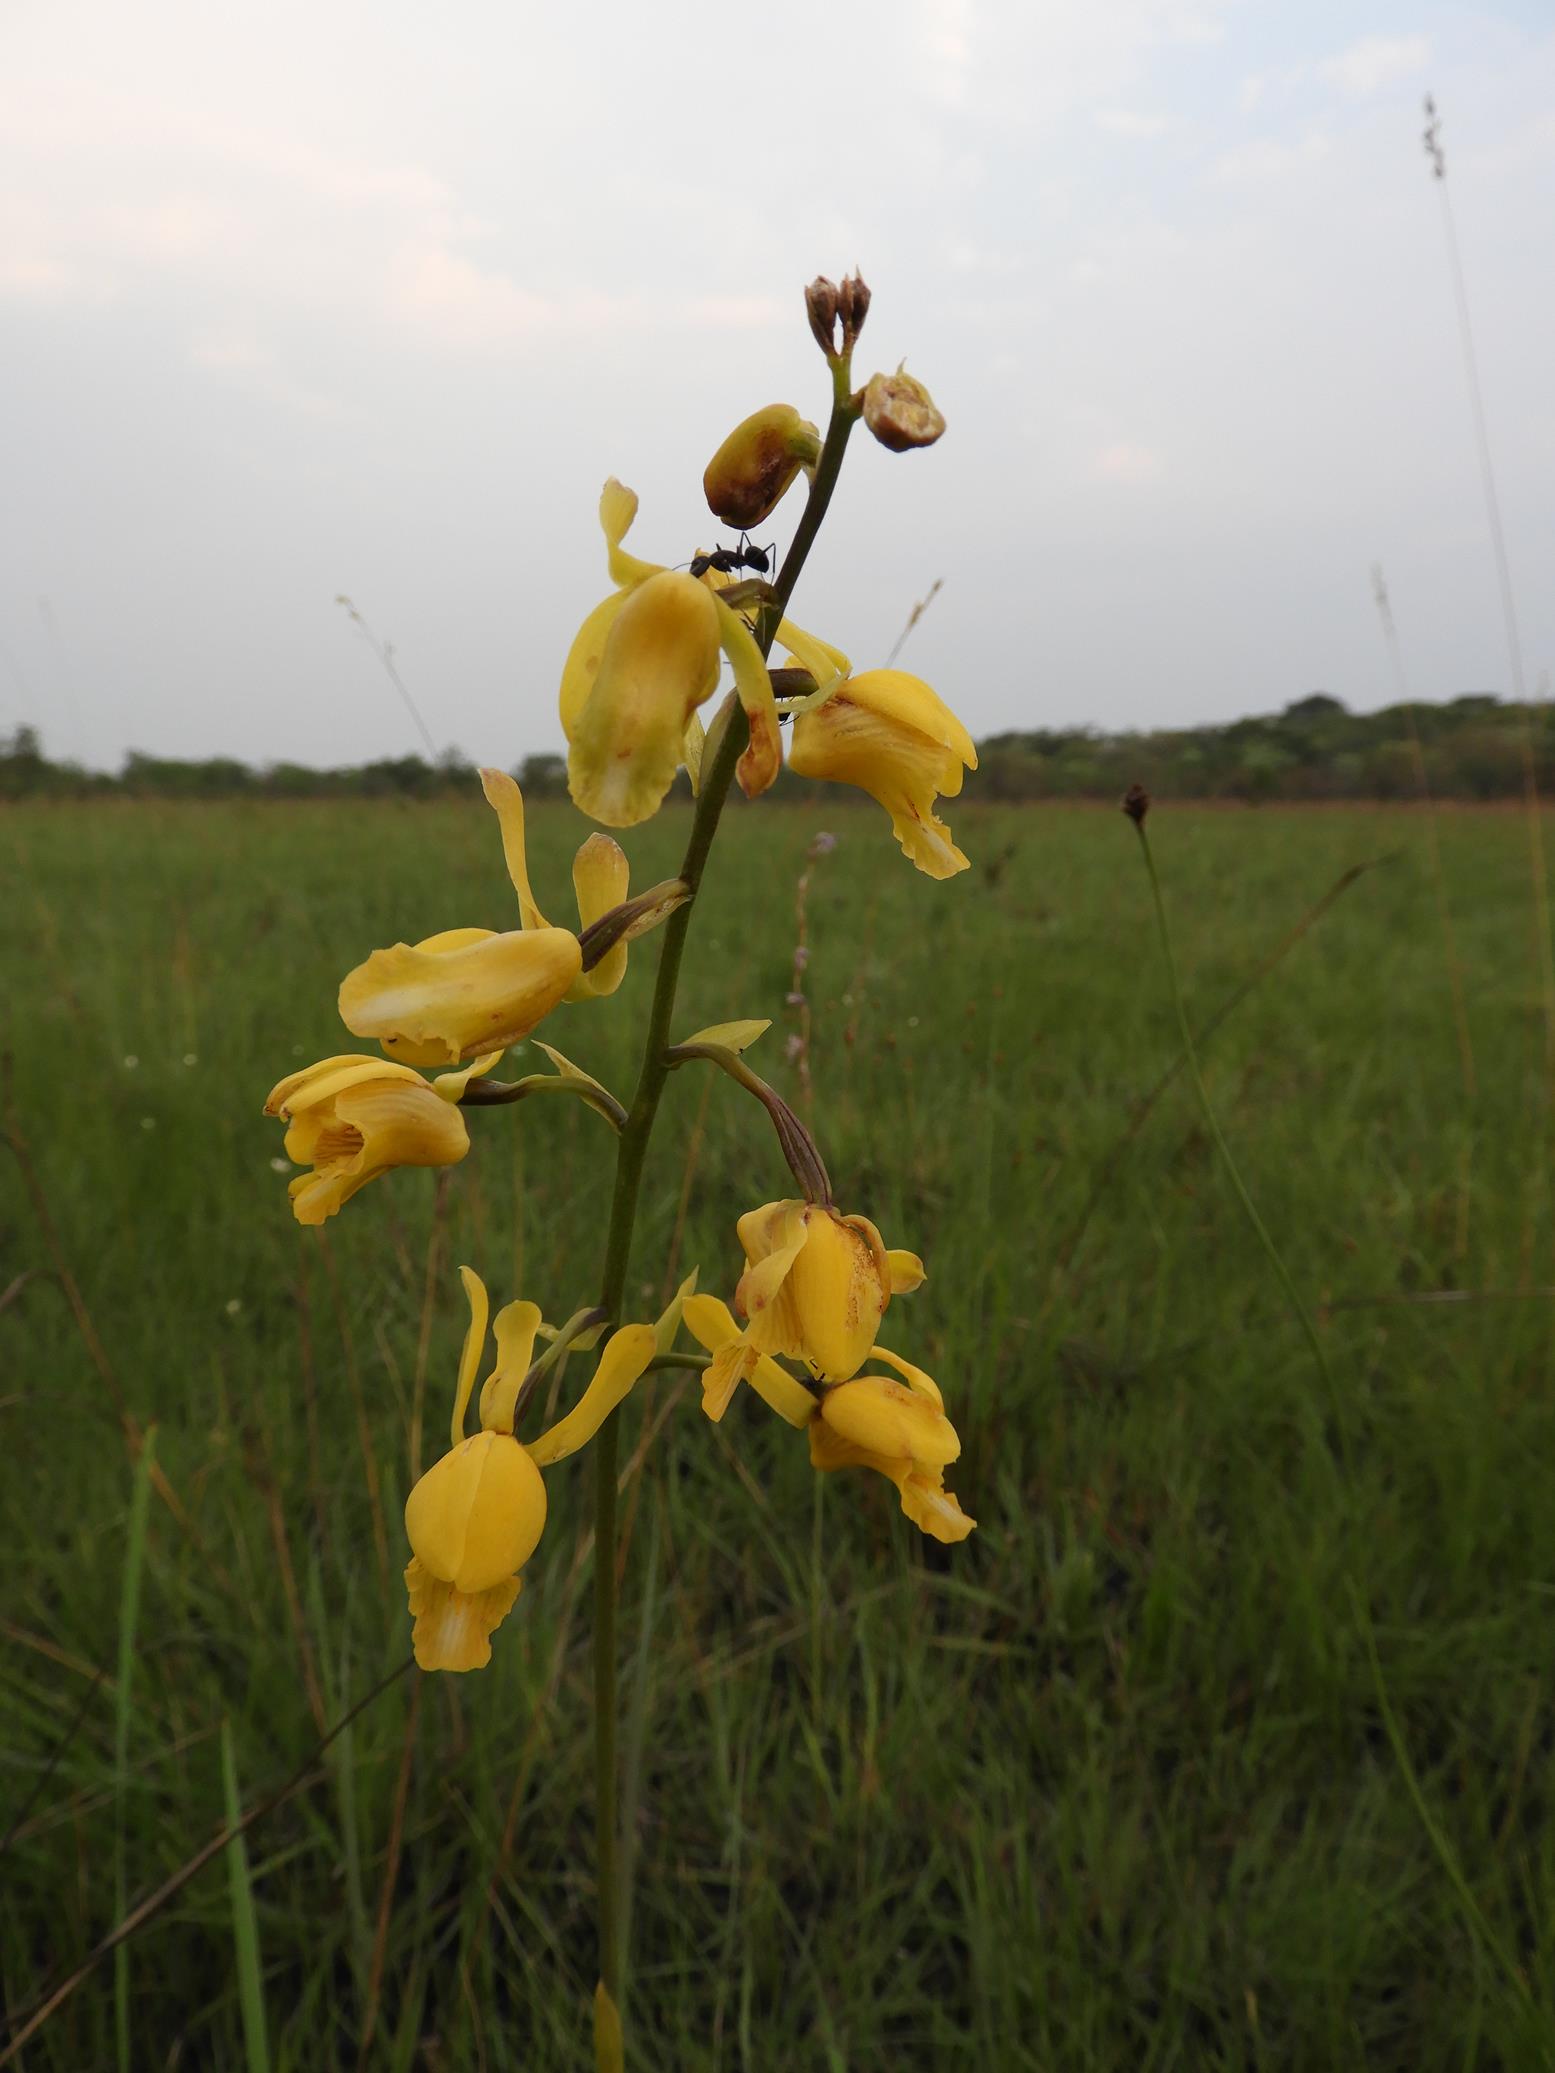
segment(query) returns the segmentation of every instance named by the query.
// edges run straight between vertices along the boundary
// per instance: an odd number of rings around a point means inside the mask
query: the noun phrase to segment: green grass
[[[1550,1663],[1555,1643],[1555,1224],[1544,1020],[1524,827],[1517,814],[1449,814],[1440,825],[1478,1080],[1466,1097],[1422,819],[1403,811],[1156,811],[1150,825],[1195,1028],[1350,864],[1383,855],[1203,1048],[1217,1120],[1316,1324],[1345,1402],[1354,1482],[1336,1481],[1333,1405],[1180,1076],[1155,1105],[1065,1265],[1095,1175],[1179,1044],[1135,836],[1116,813],[959,810],[953,825],[980,868],[936,887],[906,867],[876,812],[762,807],[729,815],[691,936],[678,1027],[774,1014],[753,1062],[792,1097],[783,1048],[795,877],[818,826],[841,833],[810,889],[816,1128],[842,1203],[927,1257],[931,1280],[889,1312],[884,1339],[939,1376],[965,1448],[949,1479],[980,1530],[952,1552],[921,1541],[880,1478],[812,1476],[802,1440],[748,1399],[713,1429],[684,1378],[654,1377],[628,1406],[622,1742],[634,1821],[630,2033],[642,2069],[1526,2067],[1555,2057]],[[563,1317],[595,1296],[613,1141],[581,1103],[473,1114],[474,1152],[450,1178],[395,1174],[350,1203],[323,1241],[292,1224],[262,1099],[274,1078],[343,1045],[332,1002],[340,973],[376,944],[512,913],[491,815],[468,807],[28,808],[0,819],[0,929],[13,1106],[59,1238],[55,1258],[18,1165],[0,1145],[0,1439],[7,1453],[0,1768],[0,1989],[14,2021],[114,1927],[117,1836],[132,1906],[222,1832],[233,1779],[253,1806],[408,1649],[400,1518],[417,1426],[435,1449],[464,1327],[457,1263]],[[225,1861],[217,1854],[128,1945],[135,2064],[501,2068],[587,2065],[593,1984],[588,1456],[550,1475],[551,1523],[484,1675],[392,1682]],[[688,1067],[672,1079],[645,1187],[632,1285],[647,1315],[689,1265],[729,1295],[739,1211],[790,1190],[766,1119],[729,1081]],[[613,1003],[563,1011],[541,1034],[628,1095],[654,953],[647,942]],[[50,2016],[20,2063],[70,2073],[116,2060],[111,1958]],[[144,1427],[185,1520],[151,1490],[127,1726],[117,1657],[136,1479],[109,1381]],[[531,815],[537,891],[559,914],[579,821],[559,808]],[[629,839],[636,885],[672,871],[686,822],[670,813]],[[104,1345],[106,1377],[55,1274],[65,1266]]]

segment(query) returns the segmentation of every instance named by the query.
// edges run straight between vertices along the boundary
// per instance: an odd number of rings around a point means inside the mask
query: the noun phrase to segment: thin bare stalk
[[[1462,1077],[1467,1100],[1472,1106],[1477,1096],[1477,1081],[1460,959],[1441,858],[1437,811],[1431,788],[1415,711],[1383,569],[1377,564],[1372,569],[1373,594],[1392,668],[1398,700],[1405,714],[1419,794],[1426,812],[1427,842],[1434,892],[1444,941]]]
[[[1547,1104],[1555,1099],[1555,948],[1552,944],[1547,872],[1544,850],[1541,807],[1525,683],[1521,638],[1460,249],[1435,104],[1428,96],[1425,144],[1438,192],[1493,559],[1495,565],[1512,692],[1521,716],[1519,736],[1523,766],[1525,811],[1544,1010],[1544,1049]]]

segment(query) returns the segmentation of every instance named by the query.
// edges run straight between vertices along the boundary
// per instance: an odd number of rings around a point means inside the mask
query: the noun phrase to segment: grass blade
[[[127,1884],[124,1803],[126,1784],[136,1632],[153,1473],[156,1428],[147,1429],[135,1466],[120,1602],[114,1744],[116,1800],[115,1805],[115,1914],[121,1920],[127,1908]],[[116,1948],[114,1978],[116,2057],[119,2073],[130,2073],[129,1954],[126,1944]]]
[[[243,1811],[237,1781],[229,1718],[224,1717],[221,1730],[222,1779],[227,1824],[234,1831],[226,1848],[238,1987],[248,2073],[269,2073],[269,2061],[258,1928],[251,1889],[246,1845],[242,1828]]]

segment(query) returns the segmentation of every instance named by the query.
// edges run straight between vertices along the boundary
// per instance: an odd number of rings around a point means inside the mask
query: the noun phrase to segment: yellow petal
[[[487,936],[458,948],[440,951],[402,944],[375,952],[343,980],[338,999],[342,1020],[355,1035],[374,1037],[406,1062],[448,1064],[518,1041],[560,1002],[582,965],[577,939],[567,931],[549,928]]]
[[[606,1344],[588,1388],[573,1409],[526,1449],[533,1461],[545,1467],[565,1457],[587,1443],[644,1372],[655,1351],[654,1329],[642,1323],[620,1327]]]
[[[715,1358],[715,1365],[704,1372],[704,1408],[715,1421],[721,1417],[729,1399],[726,1392],[714,1407],[709,1401],[710,1392],[716,1402],[726,1383],[730,1394],[743,1375],[765,1402],[790,1424],[799,1427],[807,1425],[816,1413],[816,1401],[809,1391],[769,1357],[757,1353],[753,1363],[741,1356],[755,1352],[726,1304],[711,1295],[690,1294],[684,1302],[683,1315],[686,1327]]]
[[[442,953],[464,949],[472,945],[491,939],[497,932],[485,928],[472,926],[456,928],[438,932],[418,941],[414,948],[427,953]]]
[[[662,1356],[670,1353],[679,1333],[685,1300],[695,1292],[698,1279],[698,1270],[694,1268],[679,1286],[669,1304],[654,1325],[655,1353]]]
[[[639,506],[637,494],[614,478],[609,478],[602,490],[599,507],[599,520],[606,539],[609,569],[612,581],[621,586],[634,585],[659,572],[659,566],[639,559],[625,552],[620,545],[635,519]]]
[[[521,1569],[538,1543],[546,1521],[546,1500],[543,1480],[528,1453],[512,1436],[484,1430],[463,1441],[431,1467],[414,1486],[406,1502],[405,1523],[412,1549],[428,1572],[469,1595],[484,1591]]]
[[[821,1417],[810,1426],[811,1463],[818,1471],[829,1472],[852,1467],[863,1467],[883,1475],[897,1487],[902,1510],[919,1529],[948,1544],[964,1539],[977,1523],[962,1511],[955,1497],[944,1489],[942,1470],[916,1467],[910,1460],[885,1456],[840,1435]]]
[[[612,838],[597,830],[580,846],[574,858],[572,873],[581,931],[626,900],[629,888],[629,864],[624,852]],[[606,997],[618,989],[627,969],[627,938],[623,938],[590,970],[582,973],[574,984],[573,995],[585,998]]]
[[[896,1369],[914,1392],[924,1397],[937,1409],[943,1409],[943,1398],[936,1382],[924,1371],[877,1343],[873,1349],[870,1357],[885,1362]]]
[[[484,1076],[492,1071],[505,1053],[499,1049],[482,1054],[457,1071],[438,1075],[432,1083],[434,1091],[444,1100],[456,1105],[462,1100],[471,1079]]]
[[[465,1414],[484,1345],[489,1311],[488,1293],[479,1275],[468,1266],[461,1266],[459,1272],[470,1309],[470,1320],[461,1351],[450,1431],[450,1448],[457,1447],[463,1439]]]
[[[893,1296],[912,1293],[927,1279],[926,1269],[920,1257],[909,1251],[891,1248],[886,1254],[890,1283],[890,1291]]]
[[[899,1474],[911,1471],[911,1462],[884,1456],[841,1436],[818,1415],[809,1425],[809,1443],[811,1464],[817,1471],[827,1473],[851,1467],[867,1467],[895,1482]]]
[[[842,1438],[881,1456],[939,1469],[958,1457],[961,1445],[951,1423],[933,1403],[908,1388],[881,1377],[870,1376],[843,1383],[823,1392],[820,1415],[830,1429]]]
[[[943,879],[967,867],[967,860],[933,810],[937,795],[953,796],[960,790],[963,766],[976,768],[976,751],[966,730],[926,683],[901,671],[881,670],[850,678],[824,705],[795,719],[789,761],[794,774],[853,784],[873,795],[890,813],[895,834],[906,855],[929,876]]]
[[[293,1210],[299,1223],[321,1224],[367,1183],[395,1166],[452,1165],[467,1155],[470,1140],[461,1113],[445,1104],[416,1074],[401,1075],[391,1065],[368,1080],[355,1075],[344,1091],[325,1104],[310,1103],[293,1119],[284,1139],[286,1154],[297,1163],[314,1165],[314,1173],[295,1177],[290,1186]]]
[[[573,641],[563,666],[559,699],[560,718],[564,733],[569,742],[574,738],[579,721],[594,685],[609,635],[630,594],[629,590],[617,590],[605,599],[588,614]]]
[[[787,651],[791,660],[809,672],[815,680],[816,690],[798,699],[785,700],[780,709],[792,713],[800,713],[825,704],[846,679],[851,666],[847,656],[788,620],[779,624],[775,638]]]
[[[703,1412],[715,1423],[721,1421],[741,1381],[747,1379],[764,1356],[742,1338],[737,1338],[714,1353],[708,1368],[703,1371],[701,1379]]]
[[[942,1543],[953,1544],[964,1540],[976,1526],[976,1520],[964,1513],[954,1495],[944,1489],[941,1475],[915,1471],[898,1479],[901,1507],[906,1516],[923,1531]]]
[[[694,713],[687,722],[682,744],[682,760],[687,770],[693,796],[697,796],[700,786],[700,778],[705,746],[706,733],[699,715]]]
[[[418,1667],[424,1671],[464,1672],[485,1667],[491,1659],[490,1636],[511,1609],[521,1588],[521,1578],[513,1576],[477,1594],[462,1593],[449,1583],[431,1576],[414,1556],[404,1573],[413,1621],[413,1650]]]
[[[808,1208],[806,1239],[790,1270],[787,1292],[798,1327],[800,1345],[788,1350],[805,1359],[828,1381],[841,1381],[853,1376],[871,1351],[889,1296],[884,1250],[867,1219],[845,1219],[819,1206]]]
[[[736,766],[736,778],[747,798],[758,796],[770,787],[781,769],[782,756],[778,717],[766,661],[744,620],[720,600],[716,601],[721,644],[733,667],[735,686],[749,723],[749,741]]]
[[[289,1117],[331,1102],[340,1093],[366,1081],[397,1078],[420,1085],[420,1075],[411,1068],[361,1054],[342,1054],[319,1062],[278,1082],[267,1097],[264,1113]]]
[[[586,928],[610,910],[626,900],[629,887],[629,865],[625,853],[614,839],[600,832],[594,832],[579,848],[573,861],[572,874],[581,926]]]
[[[901,670],[883,669],[865,672],[850,679],[847,694],[852,701],[894,727],[910,728],[942,746],[956,762],[974,770],[978,767],[975,745],[965,726],[924,680]],[[961,780],[958,772],[953,781],[958,788]]]
[[[528,872],[525,832],[525,811],[520,787],[506,771],[487,767],[479,772],[484,796],[498,816],[505,861],[511,882],[519,898],[522,927],[527,930],[545,929],[548,925],[533,896]]]
[[[775,635],[775,642],[786,648],[796,660],[816,678],[819,687],[833,675],[845,677],[851,672],[851,662],[844,652],[786,618],[780,622]]]
[[[538,1305],[518,1299],[504,1306],[495,1319],[496,1367],[483,1386],[480,1404],[481,1426],[486,1430],[501,1433],[512,1433],[516,1397],[532,1363],[534,1344],[542,1318]]]
[[[750,1339],[762,1352],[803,1358],[798,1316],[784,1284],[806,1241],[809,1204],[788,1199],[742,1215],[737,1224],[738,1236],[749,1263],[736,1288],[736,1301],[747,1320]]]
[[[605,644],[594,683],[573,730],[568,762],[570,792],[578,807],[608,827],[630,827],[652,816],[667,793],[680,761],[686,725],[693,711],[716,690],[719,667],[719,610],[709,592],[687,574],[662,571],[639,585],[624,603]]]

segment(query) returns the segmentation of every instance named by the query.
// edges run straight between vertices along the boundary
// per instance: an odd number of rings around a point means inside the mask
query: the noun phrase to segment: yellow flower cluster
[[[721,1420],[743,1380],[788,1424],[804,1430],[817,1471],[866,1466],[892,1481],[908,1519],[942,1543],[963,1540],[975,1524],[944,1485],[961,1445],[932,1377],[877,1341],[891,1301],[921,1286],[925,1268],[915,1253],[889,1248],[869,1217],[837,1211],[818,1149],[791,1109],[737,1056],[765,1023],[724,1023],[661,1055],[665,1070],[697,1058],[719,1063],[764,1103],[804,1198],[772,1201],[738,1219],[744,1261],[731,1308],[687,1282],[656,1326],[611,1317],[625,1272],[615,1234],[603,1305],[553,1331],[533,1301],[512,1300],[490,1321],[486,1286],[469,1266],[460,1270],[471,1313],[455,1384],[448,1450],[413,1483],[404,1512],[412,1557],[405,1571],[416,1661],[425,1670],[469,1671],[490,1662],[492,1634],[513,1606],[547,1520],[545,1471],[587,1443],[653,1364],[670,1365],[682,1323],[703,1348],[702,1409]],[[603,828],[631,828],[656,814],[683,765],[697,787],[708,742],[701,716],[728,662],[735,692],[713,724],[723,788],[735,747],[726,728],[745,714],[734,778],[751,798],[768,790],[783,769],[782,722],[793,720],[787,761],[798,776],[859,786],[886,807],[900,848],[926,876],[947,879],[969,863],[935,810],[977,763],[969,733],[923,680],[890,668],[854,673],[848,656],[786,618],[787,578],[771,580],[767,552],[746,545],[699,554],[683,569],[643,561],[625,549],[638,498],[611,479],[598,505],[612,592],[585,617],[562,667],[559,701],[572,799]],[[264,1106],[284,1122],[293,1214],[302,1225],[321,1225],[372,1180],[398,1166],[452,1167],[470,1151],[465,1107],[517,1099],[538,1088],[580,1096],[625,1135],[622,1157],[639,1161],[617,1201],[631,1203],[656,1095],[629,1117],[611,1092],[544,1043],[557,1072],[506,1084],[488,1078],[500,1058],[564,1005],[603,1000],[622,985],[630,941],[690,899],[707,850],[693,842],[680,878],[631,897],[627,857],[608,833],[591,833],[573,858],[577,927],[547,922],[529,881],[523,797],[510,776],[490,768],[480,773],[518,905],[516,927],[456,926],[373,950],[340,981],[337,1007],[346,1030],[379,1050],[332,1055],[279,1080]],[[709,508],[728,525],[759,525],[801,474],[833,478],[840,449],[785,404],[754,413],[719,448],[703,477]],[[850,398],[842,375],[869,300],[861,281],[807,290],[811,322],[834,370],[839,404],[893,451],[932,443],[944,426],[923,386],[900,371]],[[559,1377],[570,1352],[602,1342],[591,1381],[570,1412],[532,1441],[517,1437],[526,1402],[543,1376]],[[491,1321],[497,1347],[472,1434],[464,1428]],[[775,647],[788,658],[781,675],[767,667]]]
[[[466,1411],[486,1339],[489,1302],[484,1283],[467,1265],[460,1270],[471,1312],[456,1383],[449,1450],[413,1485],[404,1517],[413,1556],[405,1571],[416,1661],[423,1670],[467,1671],[490,1661],[490,1635],[511,1610],[522,1585],[521,1571],[540,1541],[548,1510],[542,1471],[584,1446],[642,1375],[657,1346],[653,1327],[642,1324],[625,1325],[608,1338],[587,1390],[569,1413],[533,1442],[521,1444],[514,1435],[515,1416],[541,1324],[541,1312],[532,1302],[513,1301],[494,1320],[496,1365],[481,1389],[478,1433],[464,1437]]]
[[[535,901],[528,874],[522,794],[513,779],[501,770],[480,772],[485,796],[498,818],[505,861],[518,899],[520,926],[507,932],[464,926],[374,951],[342,980],[337,998],[341,1020],[353,1035],[377,1040],[388,1060],[355,1053],[328,1058],[284,1078],[269,1092],[264,1111],[288,1122],[283,1148],[293,1163],[313,1168],[290,1182],[293,1211],[299,1223],[321,1224],[368,1182],[396,1166],[452,1166],[469,1150],[468,1131],[458,1106],[472,1078],[489,1073],[507,1049],[532,1031],[559,1005],[607,996],[622,983],[630,936],[661,919],[670,902],[661,900],[626,926],[618,940],[586,971],[581,940],[591,926],[627,904],[629,872],[626,856],[610,837],[596,832],[581,845],[572,865],[579,931],[550,926]],[[428,1082],[416,1068],[463,1065]]]
[[[937,797],[954,797],[978,757],[968,731],[925,681],[900,670],[880,669],[853,675],[846,655],[782,617],[773,636],[792,666],[813,676],[817,689],[780,707],[745,613],[724,600],[734,578],[714,566],[698,576],[637,559],[621,545],[639,509],[635,494],[612,478],[601,495],[599,513],[614,592],[588,614],[573,642],[562,673],[559,714],[569,745],[569,788],[579,808],[608,827],[630,827],[655,815],[682,763],[697,781],[704,739],[699,710],[717,689],[721,655],[729,661],[751,733],[735,775],[748,797],[767,790],[782,769],[779,718],[795,714],[789,766],[799,776],[848,784],[866,790],[886,808],[903,852],[928,876],[947,879],[969,864],[934,811]],[[786,406],[775,406],[741,426],[709,467],[709,502],[715,502],[714,471],[722,507],[764,517],[773,476],[774,418],[793,420],[801,453],[813,431]],[[788,472],[785,490],[802,462],[779,445]]]
[[[514,1432],[543,1319],[533,1302],[511,1301],[493,1320],[497,1360],[479,1395],[479,1431],[466,1437],[465,1418],[487,1336],[489,1305],[485,1285],[469,1266],[460,1270],[471,1313],[456,1380],[448,1451],[413,1485],[404,1512],[412,1558],[405,1571],[416,1661],[423,1670],[466,1671],[489,1663],[491,1634],[511,1610],[546,1523],[547,1497],[541,1472],[584,1446],[661,1353],[672,1364],[671,1348],[681,1320],[712,1357],[703,1374],[703,1410],[720,1421],[743,1380],[788,1424],[808,1432],[811,1465],[821,1472],[866,1466],[895,1483],[903,1512],[923,1532],[947,1544],[963,1540],[976,1525],[944,1485],[944,1469],[960,1455],[960,1442],[931,1376],[877,1343],[876,1331],[892,1298],[919,1287],[926,1275],[916,1254],[886,1249],[873,1222],[810,1203],[779,1200],[741,1217],[738,1228],[747,1263],[735,1294],[745,1325],[717,1297],[695,1294],[693,1274],[657,1326],[628,1323],[608,1336],[587,1389],[570,1412],[532,1442],[520,1443]],[[803,1380],[779,1363],[783,1357],[805,1367]],[[895,1373],[861,1373],[872,1361]]]
[[[808,1430],[812,1466],[824,1472],[857,1465],[874,1469],[896,1483],[903,1511],[922,1531],[945,1543],[963,1540],[976,1525],[944,1487],[944,1470],[961,1452],[936,1383],[923,1371],[877,1343],[876,1333],[893,1296],[912,1292],[926,1279],[922,1261],[912,1252],[886,1249],[874,1224],[862,1216],[840,1216],[832,1207],[780,1200],[740,1217],[737,1230],[747,1263],[734,1296],[745,1325],[717,1298],[692,1293],[684,1301],[684,1323],[713,1357],[703,1376],[703,1410],[720,1421],[742,1379],[789,1423]],[[809,1380],[803,1383],[779,1365],[777,1355],[805,1364]],[[860,1372],[869,1360],[885,1364],[902,1379]]]

